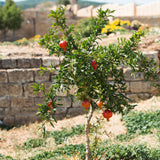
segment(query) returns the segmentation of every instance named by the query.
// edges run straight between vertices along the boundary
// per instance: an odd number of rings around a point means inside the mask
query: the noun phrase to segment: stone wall
[[[122,20],[129,20],[131,22],[135,20],[139,21],[140,23],[149,25],[149,27],[160,27],[160,16],[154,16],[156,17],[148,16],[149,17],[140,16],[128,17],[122,16],[124,17],[116,16],[118,17],[114,17],[114,19],[119,18]]]
[[[148,4],[142,5],[140,5],[136,7],[136,16],[160,16],[160,1],[155,1],[157,2],[153,2]]]
[[[111,10],[115,10],[115,11],[112,15],[116,17],[117,16],[125,16],[123,15],[128,16],[135,16],[136,12],[136,7],[135,3],[130,3],[125,5],[113,4],[107,4],[97,7],[92,10],[93,16],[96,17],[97,15],[97,11],[100,7],[104,10],[108,9],[109,8]]]
[[[89,18],[92,12],[93,17],[97,15],[97,9],[101,8],[100,7],[105,10],[105,9],[109,8],[111,10],[115,10],[115,11],[112,15],[116,17],[117,16],[125,17],[136,16],[160,16],[160,2],[158,1],[155,2],[152,2],[147,4],[141,5],[137,5],[134,3],[129,3],[124,5],[116,4],[105,4],[101,6],[99,6],[95,8],[91,8],[87,7],[86,9],[87,11],[86,13],[85,8],[80,9],[77,16],[86,17],[88,17]]]
[[[121,19],[134,20],[134,19],[138,20],[143,23],[149,24],[151,27],[154,26],[160,26],[160,9],[159,11],[160,6],[160,2],[154,2],[146,5],[142,5],[138,6],[134,3],[130,3],[125,5],[113,4],[108,4],[102,5],[103,10],[108,8],[116,11],[112,14],[116,17],[120,17]],[[30,38],[36,35],[43,35],[47,33],[48,33],[49,26],[50,27],[51,27],[53,20],[52,18],[48,18],[48,13],[49,15],[50,11],[46,11],[28,10],[24,10],[23,13],[24,21],[20,29],[14,32],[11,31],[7,33],[6,41],[14,41],[23,38],[23,37]],[[67,24],[69,25],[74,24],[76,25],[79,21],[79,19],[84,18],[89,18],[93,16],[94,18],[97,14],[97,9],[101,8],[100,7],[100,6],[95,8],[92,6],[88,6],[90,7],[80,9],[78,5],[75,4],[71,6],[70,7],[72,11],[68,10],[66,10],[65,15],[67,19]],[[1,31],[0,34],[0,40],[3,40],[3,37]],[[56,9],[55,5],[53,9]]]
[[[42,103],[44,98],[41,93],[34,95],[32,87],[34,83],[43,83],[47,89],[52,82],[52,80],[57,73],[44,72],[42,76],[38,73],[40,72],[39,66],[43,66],[48,67],[51,63],[56,66],[59,64],[59,59],[55,57],[43,57],[41,58],[16,58],[8,59],[6,58],[0,59],[0,121],[4,121],[7,125],[18,124],[24,124],[38,120],[38,117],[34,114],[36,114],[38,108],[37,104]],[[144,77],[142,73],[137,73],[133,75],[129,69],[125,69],[124,73],[127,86],[126,95],[133,100],[136,101],[140,99],[145,99],[150,97],[156,93],[156,89],[153,87],[149,81],[144,81]],[[78,102],[72,103],[70,99],[66,93],[58,93],[58,96],[62,98],[62,106],[58,106],[55,116],[59,119],[66,117],[74,116],[85,113],[85,111]],[[154,58],[159,66],[159,53],[155,51],[153,52],[148,52],[144,54],[150,58]],[[75,88],[74,86],[69,92],[74,95]]]
[[[14,41],[23,38],[23,37],[28,38],[34,37],[36,35],[43,35],[49,32],[48,31],[48,30],[51,26],[54,21],[52,18],[48,18],[50,11],[36,11],[30,10],[32,11],[23,11],[23,15],[24,20],[22,24],[20,29],[15,31],[16,32],[9,31],[7,34],[6,41]],[[78,23],[78,19],[75,19],[73,13],[67,10],[65,13],[66,19],[66,23],[69,25],[76,24]],[[0,40],[4,39],[3,38],[1,31],[0,34]]]
[[[39,119],[35,114],[36,114],[38,108],[37,104],[42,103],[44,98],[42,94],[38,94],[34,95],[32,86],[36,83],[43,83],[47,89],[52,84],[52,80],[56,73],[45,72],[42,76],[38,73],[40,72],[39,66],[44,66],[46,67],[52,63],[55,66],[59,64],[59,59],[55,57],[53,58],[44,57],[42,58],[26,58],[20,59],[22,58],[8,59],[0,59],[0,121],[2,121],[8,125],[15,124],[25,124]],[[60,119],[66,116],[71,116],[84,113],[84,109],[77,103],[72,104],[70,99],[66,95],[62,93],[58,93],[58,96],[62,97],[62,101],[63,105],[58,107],[57,111],[55,116]],[[74,92],[73,88],[70,92]]]

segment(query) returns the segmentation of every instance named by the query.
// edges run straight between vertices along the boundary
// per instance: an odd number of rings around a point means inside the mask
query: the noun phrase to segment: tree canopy
[[[20,28],[21,26],[22,21],[23,23],[22,11],[21,7],[17,7],[13,0],[6,0],[5,4],[2,8],[0,5],[0,31],[1,29],[4,36],[5,37],[7,32],[9,31],[7,30],[10,30],[14,31]]]
[[[58,0],[58,4],[62,4],[66,6],[66,5],[70,4],[70,0]]]

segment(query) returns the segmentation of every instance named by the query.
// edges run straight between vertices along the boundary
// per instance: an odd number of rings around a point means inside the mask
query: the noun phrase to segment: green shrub
[[[28,148],[34,148],[42,146],[45,146],[46,144],[45,139],[30,139],[26,142],[25,142],[23,147],[26,148],[30,149]]]
[[[133,20],[131,23],[131,27],[132,27],[136,30],[140,29],[139,28],[142,24],[137,20]]]
[[[158,160],[160,154],[160,150],[158,149],[151,149],[147,148],[147,146],[141,144],[139,145],[135,144],[133,145],[123,146],[125,145],[120,145],[114,144],[116,145],[111,145],[107,147],[106,146],[105,160]]]
[[[0,155],[0,160],[16,160],[14,159],[10,156],[5,156],[1,154]]]
[[[95,27],[96,23],[95,19],[97,18],[87,18],[89,19],[84,19],[80,20],[79,24],[78,24],[75,29],[79,34],[80,32],[80,34],[83,38],[88,37],[93,33],[93,28]],[[103,28],[98,28],[98,33],[101,33],[101,29]]]
[[[76,153],[80,153],[82,159],[86,158],[85,157],[85,145],[83,144],[74,145],[70,144],[72,145],[65,145],[64,147],[60,147],[56,149],[56,150],[52,152],[50,151],[46,151],[40,154],[37,154],[36,156],[28,158],[31,160],[44,160],[52,158],[56,158],[56,160],[65,160],[65,156],[63,159],[64,154],[66,156],[72,156],[78,154]]]
[[[94,158],[92,154],[92,159],[96,159],[115,160],[158,160],[160,152],[160,149],[151,148],[153,149],[147,148],[147,146],[142,144],[125,145],[127,146],[116,144],[112,144],[108,145],[108,141],[105,142],[100,144],[94,152]],[[80,144],[74,145],[70,144],[72,145],[65,145],[64,147],[60,147],[58,148],[54,151],[46,151],[42,153],[36,155],[36,156],[28,158],[31,160],[40,160],[56,158],[56,160],[65,160],[66,156],[72,157],[73,156],[78,154],[78,152],[81,156],[81,159],[84,160],[85,158],[85,146],[84,144]],[[96,152],[96,157],[95,155]]]
[[[85,128],[84,124],[82,125],[78,125],[74,127],[71,128],[71,130],[66,130],[68,129],[64,128],[60,131],[58,131],[48,132],[50,136],[54,138],[55,140],[55,142],[57,145],[62,143],[69,137],[76,135],[80,135],[84,133],[84,126]]]
[[[57,154],[56,156],[53,152],[49,151],[43,151],[45,152],[35,155],[37,156],[31,157],[30,156],[29,160],[41,160],[48,159],[52,157],[53,158],[57,156]]]
[[[158,138],[159,142],[160,140],[160,129],[158,129],[156,134]]]
[[[117,136],[116,137],[115,139],[122,142],[131,140],[132,139],[136,137],[136,135],[134,134],[130,134],[126,133],[128,134],[121,134]]]
[[[127,128],[127,132],[131,134],[137,133],[142,134],[152,133],[152,129],[155,128],[159,128],[160,124],[160,120],[159,122],[160,116],[160,112],[158,109],[157,111],[147,112],[131,112],[123,117],[123,120],[126,122],[124,123]]]

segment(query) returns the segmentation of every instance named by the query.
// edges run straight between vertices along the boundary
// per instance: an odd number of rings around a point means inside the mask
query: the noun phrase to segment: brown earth
[[[39,131],[38,133],[38,128],[41,123],[33,123],[26,126],[16,127],[8,131],[4,130],[0,130],[0,154],[7,155],[9,155],[15,158],[19,159],[23,159],[27,157],[33,156],[36,154],[38,154],[36,150],[29,151],[21,149],[21,147],[28,139],[39,138],[41,137]],[[92,119],[92,123],[91,124],[95,123],[96,125],[97,117],[100,118],[101,124],[102,127],[99,129],[99,133],[98,136],[102,139],[100,140],[105,140],[109,138],[113,140],[113,143],[118,143],[118,142],[114,140],[115,136],[126,133],[126,129],[121,120],[121,115],[116,114],[111,118],[109,122],[105,120],[102,116],[102,110],[98,111],[95,111]],[[48,123],[47,126],[47,130],[61,130],[62,128],[66,128],[68,129],[79,124],[84,124],[85,122],[85,116],[87,115],[81,115],[71,118],[66,118],[55,123],[55,128],[52,128]],[[141,111],[160,110],[160,97],[151,97],[153,98],[137,103],[136,102],[137,106],[134,110]],[[157,147],[160,145],[158,140],[156,136],[153,135],[155,134],[149,134],[145,135],[140,135],[134,139],[131,140],[126,143],[128,144],[137,143],[141,143],[146,144],[150,147]],[[83,135],[79,136],[73,136],[63,143],[65,144],[76,144],[85,143],[85,137],[86,136]],[[53,139],[51,138],[47,138],[47,142],[48,142],[47,146],[39,148],[39,151],[49,150],[53,150],[56,146]],[[91,140],[94,136],[90,136]]]
[[[48,50],[41,47],[37,44],[31,44],[27,46],[23,46],[9,45],[5,45],[1,44],[0,49],[0,58],[9,57],[9,58],[16,57],[37,57],[48,56]],[[158,35],[146,35],[146,37],[143,37],[142,40],[139,45],[141,51],[149,51],[160,50],[160,36]],[[102,45],[107,45],[110,43],[116,43],[118,42],[117,38],[124,38],[128,39],[130,36],[130,34],[122,35],[118,35],[112,34],[107,37],[102,39],[102,41],[99,41],[99,44]]]
[[[0,154],[8,155],[21,159],[32,156],[38,152],[34,151],[28,152],[18,148],[18,146],[22,146],[29,138],[39,138],[40,134],[38,131],[39,123],[34,123],[27,126],[22,126],[18,128],[14,128],[8,131],[4,130],[0,130]],[[28,46],[0,45],[0,58],[3,57],[29,57],[44,56],[48,56],[48,52],[46,49],[42,48],[36,44]],[[110,138],[113,140],[116,135],[122,134],[126,133],[126,129],[121,120],[121,115],[114,115],[109,122],[102,119],[102,127],[100,131],[101,139],[104,140]],[[142,42],[140,44],[140,48],[142,51],[146,51],[160,50],[160,36],[156,35],[157,36],[149,35],[146,37],[142,38]],[[78,124],[85,124],[85,115],[81,115],[76,117],[68,119],[61,120],[56,124],[54,129],[47,125],[47,130],[59,130],[63,128],[69,128]],[[138,103],[135,110],[139,111],[143,110],[160,109],[160,97],[152,97],[151,99]],[[156,146],[160,145],[156,137],[149,135],[144,136],[140,136],[128,142],[128,144],[138,142],[146,143],[150,146],[156,147]],[[101,44],[106,45],[109,43],[117,43],[117,37],[124,37],[128,38],[129,35],[120,36],[116,35],[111,35],[107,38],[103,38],[102,42],[98,42]],[[79,137],[73,137],[69,139],[66,143],[76,144],[81,143],[85,141],[84,135]],[[46,139],[53,142],[48,143],[47,147],[40,149],[43,150],[51,150],[55,148],[55,144],[53,140],[54,139]],[[97,111],[99,112],[95,112],[92,122],[96,121],[96,117],[102,117],[102,111]]]

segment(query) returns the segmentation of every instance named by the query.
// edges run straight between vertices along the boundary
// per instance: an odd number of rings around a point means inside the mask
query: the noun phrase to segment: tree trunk
[[[6,41],[7,33],[7,29],[4,29],[2,32],[3,36],[2,41]]]
[[[86,160],[91,160],[91,156],[90,145],[89,133],[90,129],[90,123],[93,113],[93,108],[91,104],[89,112],[86,118],[85,131],[86,145]]]

